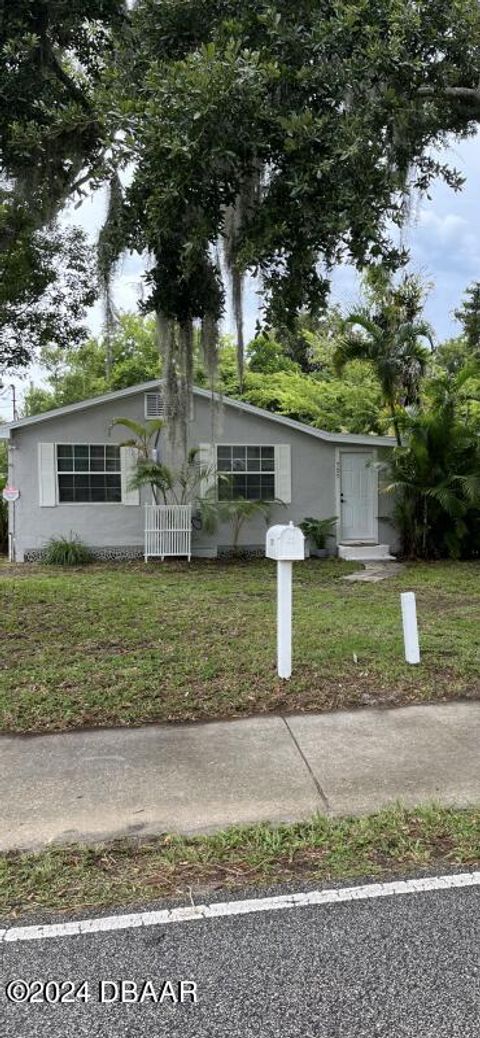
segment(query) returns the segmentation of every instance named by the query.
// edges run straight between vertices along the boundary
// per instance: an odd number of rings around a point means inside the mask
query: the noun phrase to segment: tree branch
[[[480,105],[480,87],[474,88],[459,86],[448,86],[442,87],[424,86],[419,88],[418,92],[419,96],[432,97],[441,96],[473,101]]]
[[[57,78],[67,90],[72,98],[89,114],[92,114],[92,108],[88,100],[82,91],[69,76],[65,71],[58,60],[52,47],[48,41],[46,41],[48,54],[52,70]]]

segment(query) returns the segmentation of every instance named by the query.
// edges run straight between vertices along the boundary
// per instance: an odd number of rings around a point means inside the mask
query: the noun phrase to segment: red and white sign
[[[3,490],[2,495],[3,499],[8,502],[13,502],[17,501],[20,495],[19,489],[11,485],[7,485]]]

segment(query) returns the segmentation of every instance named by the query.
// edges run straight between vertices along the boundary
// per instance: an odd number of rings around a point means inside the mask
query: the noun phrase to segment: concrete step
[[[390,554],[389,546],[386,544],[338,544],[338,556],[346,561],[373,562],[383,562],[396,561],[394,556]]]

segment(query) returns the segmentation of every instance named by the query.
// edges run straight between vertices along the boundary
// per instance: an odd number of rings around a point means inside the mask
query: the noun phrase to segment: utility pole
[[[7,386],[5,386],[3,382],[0,381],[0,392],[10,389],[12,396],[12,411],[13,421],[17,420],[16,395],[16,388],[13,383]]]

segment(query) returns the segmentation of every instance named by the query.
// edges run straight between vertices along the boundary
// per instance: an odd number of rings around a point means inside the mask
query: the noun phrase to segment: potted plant
[[[324,557],[328,555],[326,544],[327,538],[333,536],[333,530],[338,518],[336,517],[318,519],[320,518],[307,517],[299,524],[300,528],[310,543],[310,554],[319,557]]]

